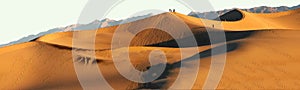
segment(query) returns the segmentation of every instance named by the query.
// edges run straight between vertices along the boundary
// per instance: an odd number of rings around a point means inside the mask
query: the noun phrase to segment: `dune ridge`
[[[82,59],[92,57],[87,53],[94,49],[89,46],[94,46],[94,42],[85,41],[85,39],[95,38],[95,59],[91,64],[98,64],[105,78],[111,86],[115,89],[165,89],[171,86],[176,78],[181,67],[178,63],[187,63],[194,60],[199,61],[200,65],[198,74],[196,81],[193,85],[193,89],[202,89],[209,71],[211,64],[211,57],[218,55],[227,55],[227,60],[223,75],[216,89],[299,89],[300,83],[299,71],[300,57],[297,53],[300,51],[298,47],[300,43],[300,31],[299,23],[300,9],[283,12],[266,14],[259,14],[251,13],[237,9],[220,17],[220,21],[196,18],[177,13],[165,13],[122,25],[100,28],[96,30],[76,31],[62,32],[46,35],[39,38],[34,41],[0,48],[0,82],[0,89],[57,89],[80,90],[82,89],[76,75],[73,63],[77,63],[87,64]],[[183,36],[174,38],[167,33],[161,30],[153,28],[147,28],[135,36],[130,44],[129,50],[131,62],[138,70],[143,71],[150,67],[148,55],[154,50],[160,50],[165,53],[167,60],[167,67],[163,74],[155,81],[148,83],[141,83],[133,82],[128,80],[118,73],[112,60],[112,52],[111,47],[113,35],[118,30],[124,30],[124,35],[132,35],[138,27],[129,27],[132,25],[147,26],[148,24],[161,25],[171,25],[168,23],[160,23],[161,20],[174,21],[173,33]],[[207,29],[214,33],[220,33],[225,32],[227,42],[210,43]],[[188,46],[181,48],[177,46],[176,40],[186,41],[185,40],[195,36],[198,46]],[[184,22],[194,35],[185,35],[186,31],[175,28],[183,23]],[[214,55],[211,54],[211,49],[222,47],[227,44],[227,52],[221,52]],[[197,47],[199,52],[187,52],[187,57],[181,57],[180,49],[188,50],[194,47]],[[82,53],[77,55],[77,62],[73,62],[72,52],[72,48],[80,50]],[[123,57],[123,51],[128,47],[120,47],[112,49],[117,52],[119,57]],[[78,40],[79,44],[74,44],[73,38],[77,38],[75,34],[85,35]],[[162,56],[158,55],[154,57],[160,61]],[[240,16],[238,19],[234,18],[232,20],[232,15]],[[201,61],[194,57],[200,56]]]

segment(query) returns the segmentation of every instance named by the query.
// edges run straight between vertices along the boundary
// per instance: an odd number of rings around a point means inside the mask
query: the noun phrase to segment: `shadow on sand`
[[[240,32],[229,31],[225,32],[225,39],[224,41],[224,37],[219,37],[223,35],[224,35],[224,32],[212,30],[213,31],[206,32],[202,32],[194,34],[194,36],[190,36],[180,39],[175,40],[175,39],[168,41],[155,44],[149,45],[146,46],[159,47],[164,47],[179,48],[194,47],[196,46],[188,43],[194,42],[196,42],[191,40],[196,40],[197,45],[200,46],[210,45],[213,44],[222,43],[226,40],[226,42],[229,41],[237,40],[241,39],[246,38],[252,35],[255,31],[238,31]],[[209,40],[212,39],[214,40],[213,43]],[[177,44],[180,43],[179,45]]]
[[[177,68],[183,67],[181,63],[183,63],[183,64],[191,61],[198,60],[202,58],[210,57],[210,56],[222,54],[235,50],[239,47],[239,42],[234,42],[236,43],[230,43],[225,45],[225,44],[211,49],[201,52],[192,56],[188,58],[186,58],[178,62],[176,62],[172,64],[167,64],[167,68],[166,66],[165,70],[159,78],[152,82],[146,83],[142,83],[139,85],[140,87],[136,89],[158,89],[165,88],[167,87],[163,87],[168,83],[167,77],[171,74],[171,70],[173,70]],[[224,52],[217,52],[213,54],[212,55],[212,50],[215,49],[213,50],[223,49],[225,47],[228,49]],[[162,64],[157,64],[159,65],[151,66],[152,67],[161,67]],[[150,73],[145,76],[151,75],[157,72],[150,72]],[[150,68],[149,66],[148,68]]]

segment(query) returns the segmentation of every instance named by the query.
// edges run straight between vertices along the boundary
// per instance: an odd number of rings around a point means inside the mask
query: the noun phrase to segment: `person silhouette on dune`
[[[169,12],[172,12],[172,9],[169,9]]]

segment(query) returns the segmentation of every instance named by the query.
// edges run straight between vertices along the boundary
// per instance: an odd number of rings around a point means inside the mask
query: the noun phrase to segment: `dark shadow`
[[[238,21],[244,18],[244,17],[243,13],[236,9],[233,10],[228,12],[222,15],[215,19],[213,20],[222,21]]]
[[[200,46],[215,44],[219,43],[223,43],[225,41],[227,42],[230,41],[241,39],[248,37],[254,33],[254,31],[239,31],[237,32],[233,31],[229,31],[225,32],[225,36],[226,40],[223,39],[225,38],[219,36],[224,35],[224,32],[215,30],[211,30],[207,32],[200,32],[196,34],[193,35],[195,36],[190,36],[180,39],[175,39],[168,41],[155,44],[149,45],[146,46],[163,47],[181,48],[190,47],[195,47],[195,45],[190,43],[195,39],[192,38],[195,38],[197,45]],[[209,40],[212,39],[214,40],[213,43]],[[210,35],[211,33],[211,37]]]
[[[38,41],[36,40],[40,38],[39,37],[35,38],[29,41],[30,42],[36,41]]]
[[[170,70],[173,68],[169,66],[173,66],[171,64],[167,64],[165,69],[161,75],[155,80],[153,82],[145,83],[139,83],[139,87],[136,89],[160,89],[167,83],[167,79],[166,79],[169,74],[170,74],[169,70]],[[159,64],[152,66],[146,68],[149,69],[152,67],[161,67],[162,64]],[[143,75],[144,77],[148,77],[150,76],[154,73],[155,73],[157,72],[153,72],[149,73],[147,75]]]
[[[216,55],[223,54],[229,52],[230,52],[237,49],[239,47],[239,43],[230,43],[228,44],[219,46],[212,49],[207,50],[199,53],[200,54],[196,54],[191,57],[184,59],[179,62],[174,63],[172,67],[174,68],[178,68],[181,67],[181,63],[182,63],[194,60],[198,60],[200,58],[204,58]],[[218,52],[214,52],[213,54],[212,50],[214,49],[216,51],[220,51]],[[226,52],[225,50],[221,50],[223,49],[226,48]]]
[[[140,83],[138,88],[136,89],[160,89],[164,87],[168,81],[167,78],[171,73],[171,70],[182,67],[185,67],[181,65],[185,65],[184,63],[191,61],[198,60],[202,58],[204,58],[216,55],[223,54],[227,52],[229,52],[235,50],[239,47],[239,43],[238,42],[236,43],[231,43],[224,45],[219,46],[212,49],[207,50],[194,55],[188,58],[186,58],[178,62],[176,62],[172,64],[167,64],[167,66],[162,74],[159,78],[152,82],[146,83]],[[213,49],[217,51],[222,51],[220,52],[216,52],[212,54],[212,51]],[[159,67],[160,64],[156,65],[150,67]],[[226,48],[228,49],[223,52],[222,52],[224,48]],[[148,68],[150,68],[149,66]]]

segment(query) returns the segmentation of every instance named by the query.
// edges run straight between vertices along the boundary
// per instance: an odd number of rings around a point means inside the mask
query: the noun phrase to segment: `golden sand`
[[[221,54],[226,54],[227,58],[226,64],[223,75],[217,89],[300,89],[300,70],[299,72],[300,61],[299,48],[296,47],[300,45],[300,29],[299,25],[300,9],[295,10],[268,14],[258,14],[237,10],[243,14],[242,20],[232,21],[218,21],[195,18],[178,13],[166,13],[129,23],[121,25],[123,27],[134,24],[145,23],[150,22],[159,23],[159,19],[166,16],[175,16],[182,20],[192,31],[196,35],[206,33],[206,28],[213,28],[217,31],[225,31],[229,41],[226,43],[229,51]],[[85,39],[94,38],[92,34],[95,33],[95,46],[97,63],[101,70],[105,78],[114,89],[135,89],[144,87],[142,84],[130,81],[120,75],[117,71],[112,60],[111,48],[112,40],[114,34],[119,26],[111,26],[113,27],[102,28],[95,30],[62,32],[46,35],[41,37],[35,41],[0,48],[0,90],[33,89],[45,89],[80,90],[82,89],[75,73],[72,56],[72,48],[80,49],[83,51],[89,51],[94,44],[94,42],[86,42]],[[193,56],[180,57],[180,49],[192,49],[190,48],[176,48],[171,45],[163,47],[157,46],[156,44],[174,40],[168,33],[155,29],[148,29],[135,36],[129,47],[131,62],[138,69],[142,70],[150,66],[148,59],[149,53],[153,50],[161,50],[166,54],[167,64],[172,64]],[[196,81],[193,86],[194,89],[202,89],[210,68],[211,56],[202,57],[199,61],[201,64]],[[173,68],[167,71],[172,72],[161,81],[166,82],[157,87],[155,82],[151,83],[158,88],[168,88],[177,77],[180,68]],[[198,54],[209,50],[217,46],[223,45],[222,44],[204,44],[198,46],[198,53],[190,53],[190,55]],[[85,35],[82,40],[76,41],[82,43],[77,45],[73,43],[74,33]],[[201,36],[196,38],[199,42],[203,42],[210,37]],[[122,52],[127,47],[121,47],[113,49],[118,52]],[[135,29],[127,28],[128,32]],[[88,56],[83,53],[82,56]],[[173,17],[167,19],[174,19]],[[214,27],[211,25],[217,25]],[[175,33],[180,31],[174,31]]]

